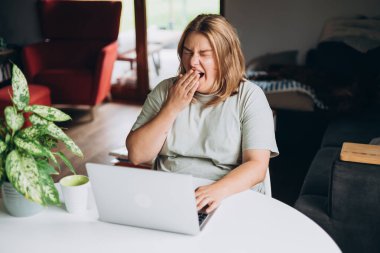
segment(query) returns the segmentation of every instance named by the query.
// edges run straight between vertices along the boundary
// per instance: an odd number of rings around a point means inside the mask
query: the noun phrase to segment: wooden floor
[[[121,104],[122,103],[106,103],[94,108],[93,112],[94,118],[91,122],[91,112],[87,110],[74,110],[62,109],[74,119],[70,122],[61,126],[66,128],[65,133],[73,139],[75,143],[79,146],[84,154],[84,158],[79,158],[71,154],[61,142],[58,146],[58,149],[64,152],[73,164],[78,174],[87,174],[85,168],[85,163],[90,162],[107,164],[111,164],[112,157],[108,156],[109,151],[125,145],[125,139],[132,126],[141,110],[141,106]],[[62,177],[72,173],[61,163],[62,170],[59,176],[55,176],[53,180],[57,181]]]

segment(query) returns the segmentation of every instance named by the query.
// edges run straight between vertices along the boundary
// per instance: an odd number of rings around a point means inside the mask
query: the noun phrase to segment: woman
[[[278,154],[274,133],[272,113],[265,96],[261,89],[253,83],[244,80],[245,65],[238,37],[234,29],[221,15],[200,15],[190,22],[183,33],[178,46],[178,55],[180,59],[179,76],[162,81],[147,97],[142,110],[126,140],[130,160],[136,165],[155,159],[154,169],[188,174],[217,181],[209,185],[200,187],[195,192],[198,211],[204,207],[208,213],[214,210],[223,199],[231,195],[251,188],[264,180],[270,157]]]

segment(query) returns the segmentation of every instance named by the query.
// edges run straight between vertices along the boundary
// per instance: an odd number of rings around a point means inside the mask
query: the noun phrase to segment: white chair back
[[[264,188],[265,192],[264,194],[269,197],[272,197],[271,185],[270,174],[269,169],[268,167],[265,178],[263,182],[264,184]]]
[[[270,176],[269,172],[269,168],[267,168],[266,175],[263,181],[257,184],[251,188],[251,190],[256,191],[260,193],[269,197],[272,197],[271,184]]]

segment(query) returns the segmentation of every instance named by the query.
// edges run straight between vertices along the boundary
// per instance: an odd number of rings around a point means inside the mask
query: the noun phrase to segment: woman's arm
[[[152,161],[156,157],[160,150],[166,138],[168,131],[173,123],[175,119],[177,114],[168,107],[163,107],[157,115],[150,121],[141,127],[136,130],[129,133],[126,140],[126,145],[127,147],[129,160],[135,165],[143,163]]]
[[[243,162],[241,165],[234,169],[221,179],[215,183],[205,186],[199,187],[196,191],[195,196],[196,194],[197,208],[199,210],[208,205],[206,212],[209,213],[213,211],[220,203],[223,199],[234,194],[248,189],[261,182],[265,179],[267,169],[269,164],[270,154],[270,150],[258,150],[247,150],[243,152]]]
[[[128,157],[133,164],[139,164],[152,161],[157,155],[161,149],[169,131],[178,114],[190,103],[199,84],[199,74],[191,70],[183,76],[181,75],[178,80],[169,90],[167,99],[158,114],[150,121],[141,127],[135,130],[130,132],[126,140],[126,144],[128,151]]]

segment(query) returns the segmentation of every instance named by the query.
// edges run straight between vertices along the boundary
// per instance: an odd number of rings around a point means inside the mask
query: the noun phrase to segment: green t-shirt
[[[242,151],[249,149],[265,149],[271,151],[271,157],[278,155],[278,151],[275,139],[273,118],[272,113],[264,93],[258,86],[251,82],[245,81],[240,86],[237,94],[231,96],[217,105],[207,107],[203,106],[214,96],[195,93],[196,103],[192,103],[180,112],[169,131],[165,142],[155,162],[155,169],[193,175],[193,176],[217,181],[230,171],[240,165],[242,161]],[[176,79],[172,78],[163,81],[149,94],[137,119],[131,130],[135,130],[151,120],[160,110],[166,99],[169,88]]]

